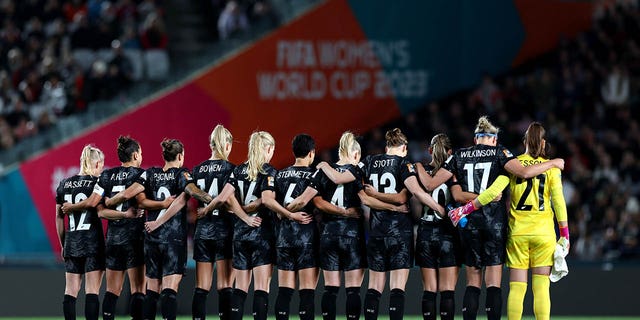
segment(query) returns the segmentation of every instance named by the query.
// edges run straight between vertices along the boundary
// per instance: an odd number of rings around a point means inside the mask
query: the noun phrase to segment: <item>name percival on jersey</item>
[[[501,174],[507,174],[504,168],[505,164],[514,158],[513,154],[507,149],[500,145],[494,146],[479,144],[470,147],[457,150],[449,157],[444,166],[449,171],[453,173],[457,179],[463,191],[479,194],[487,188]],[[468,224],[466,228],[472,229],[476,228],[491,229],[497,227],[502,227],[506,221],[505,198],[497,202],[492,202],[473,214],[468,216]]]
[[[349,171],[356,178],[353,182],[337,185],[330,180],[323,171],[318,170],[314,173],[310,186],[316,190],[323,199],[341,208],[347,208],[360,207],[362,203],[357,193],[363,189],[362,179],[364,174],[359,167],[349,164],[342,165],[332,164],[330,165],[339,172]],[[339,216],[331,214],[323,213],[322,218],[322,236],[337,236],[358,237],[363,236],[364,231],[362,223],[362,218],[355,218]]]
[[[104,251],[104,237],[101,223],[95,208],[91,208],[80,212],[72,212],[68,217],[68,222],[66,226],[66,232],[63,245],[65,257],[85,257],[97,255]],[[61,205],[66,202],[75,204],[87,199],[92,193],[98,178],[90,175],[77,175],[72,177],[62,180],[56,190],[56,203]]]
[[[158,167],[154,167],[148,169],[141,175],[138,182],[144,185],[147,199],[158,201],[162,201],[169,197],[180,195],[189,183],[193,183],[193,179],[187,168],[170,168],[166,171]],[[186,243],[187,237],[186,205],[179,212],[153,232],[146,234],[145,241],[160,243]],[[146,221],[153,221],[157,219],[166,212],[167,209],[159,210],[148,210],[146,216]]]
[[[228,181],[236,165],[224,160],[207,160],[193,168],[193,177],[197,185],[201,190],[205,191],[213,198],[217,196],[222,190]],[[196,220],[196,226],[194,238],[204,240],[215,240],[224,239],[231,236],[232,224],[231,214],[219,209],[215,209],[211,213],[200,219]],[[199,207],[204,207],[203,203],[198,201]]]
[[[111,197],[119,192],[123,191],[137,181],[144,170],[140,168],[131,166],[127,167],[118,166],[110,169],[104,170],[94,188],[93,192],[103,197],[103,204],[105,197]],[[107,244],[112,245],[120,245],[129,243],[132,241],[143,239],[144,222],[144,218],[139,218],[112,220],[108,220],[107,240]],[[118,205],[114,210],[121,211],[126,211],[131,207],[136,205],[136,199],[131,199]]]

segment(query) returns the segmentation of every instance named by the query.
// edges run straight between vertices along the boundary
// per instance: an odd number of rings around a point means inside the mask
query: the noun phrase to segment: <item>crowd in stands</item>
[[[523,154],[522,138],[530,121],[541,121],[546,128],[550,156],[564,158],[566,162],[563,178],[564,191],[567,202],[571,235],[571,255],[575,258],[588,261],[616,261],[640,258],[640,10],[634,6],[618,6],[599,11],[592,29],[573,40],[565,40],[551,53],[495,79],[487,75],[476,88],[430,104],[394,123],[366,134],[363,138],[364,154],[384,153],[384,131],[398,125],[411,139],[409,151],[413,161],[430,161],[426,148],[433,134],[442,132],[449,134],[455,147],[464,147],[473,144],[473,130],[479,115],[488,114],[493,122],[501,127],[499,142],[516,154]]]
[[[217,16],[217,23],[218,37],[221,39],[226,39],[235,35],[247,32],[251,26],[263,24],[275,26],[279,23],[279,18],[273,9],[269,1],[265,0],[212,0],[214,15]]]
[[[163,22],[163,6],[159,0],[0,0],[0,150],[11,148],[14,144],[41,131],[45,131],[55,123],[58,118],[86,110],[89,103],[98,100],[110,99],[125,90],[134,82],[143,79],[143,63],[167,56],[166,50],[168,42]],[[152,78],[153,72],[148,72],[147,78]]]

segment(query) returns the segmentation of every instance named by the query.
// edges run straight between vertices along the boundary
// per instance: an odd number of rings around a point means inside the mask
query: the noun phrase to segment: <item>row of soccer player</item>
[[[406,160],[407,140],[398,128],[387,132],[386,154],[368,156],[360,163],[360,147],[353,134],[346,132],[340,140],[339,161],[335,164],[320,163],[315,170],[309,167],[314,161],[315,143],[309,135],[301,134],[293,139],[294,165],[278,171],[268,164],[274,152],[275,141],[267,132],[255,132],[250,136],[248,160],[237,167],[227,161],[232,147],[232,134],[219,124],[212,132],[210,142],[212,157],[189,171],[183,168],[184,152],[182,144],[176,140],[162,141],[164,168],[140,169],[142,149],[135,140],[124,136],[118,139],[118,156],[123,165],[102,172],[104,157],[100,150],[88,145],[82,152],[80,174],[61,182],[57,192],[56,220],[66,266],[66,286],[63,307],[66,320],[75,318],[75,301],[84,273],[87,293],[85,311],[86,318],[97,319],[99,311],[98,293],[105,266],[107,277],[107,289],[102,306],[104,319],[112,319],[126,271],[131,283],[131,316],[135,319],[154,319],[159,298],[163,318],[174,319],[176,315],[176,293],[186,265],[186,202],[189,195],[200,202],[194,238],[194,259],[196,263],[196,288],[193,298],[193,319],[205,319],[206,298],[212,284],[213,263],[217,270],[220,319],[241,319],[250,282],[254,280],[253,313],[255,319],[267,319],[268,293],[273,263],[278,267],[279,288],[275,305],[276,319],[287,319],[297,274],[300,299],[299,314],[301,319],[314,319],[314,297],[320,268],[323,272],[325,286],[322,298],[322,314],[325,319],[334,319],[341,270],[345,276],[347,318],[358,319],[362,308],[367,319],[377,318],[379,301],[389,270],[391,294],[388,311],[392,320],[403,316],[405,286],[414,258],[413,224],[406,205],[410,193],[426,206],[419,225],[415,261],[421,267],[424,285],[423,312],[425,319],[436,319],[435,300],[437,290],[441,293],[440,315],[442,319],[453,319],[455,311],[454,291],[460,264],[466,263],[468,284],[463,305],[465,317],[474,318],[477,313],[482,271],[486,266],[487,311],[490,318],[498,318],[501,313],[500,282],[502,265],[505,259],[506,215],[500,193],[506,185],[500,175],[504,169],[521,178],[540,177],[554,167],[562,167],[562,160],[536,160],[537,164],[525,167],[505,149],[497,145],[497,129],[482,117],[476,129],[475,146],[453,153],[446,134],[435,135],[429,150],[433,155],[431,164],[412,164]],[[454,221],[485,204],[482,211],[468,217],[468,226],[458,231],[444,215],[444,205],[455,201],[468,204],[455,211]],[[542,178],[540,183],[530,179],[524,184],[536,183],[534,194],[529,187],[519,200],[524,208],[544,211],[543,207],[529,205],[529,194],[542,195],[539,202],[550,201]],[[370,208],[370,234],[365,244],[361,204]],[[363,307],[360,292],[366,266],[369,270],[369,284]],[[105,248],[99,217],[109,219]],[[535,141],[543,147],[544,129],[539,125]],[[550,254],[541,266],[548,267],[555,243],[555,233]],[[63,225],[65,215],[69,216],[67,230]],[[136,208],[146,209],[144,219]],[[523,269],[526,292],[526,265]],[[437,203],[426,190],[432,191]]]

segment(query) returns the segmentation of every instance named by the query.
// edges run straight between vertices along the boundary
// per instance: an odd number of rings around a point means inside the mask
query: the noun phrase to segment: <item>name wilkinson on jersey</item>
[[[481,157],[496,156],[498,150],[494,149],[490,149],[488,150],[474,150],[464,151],[460,153],[460,157],[464,158],[477,157]]]

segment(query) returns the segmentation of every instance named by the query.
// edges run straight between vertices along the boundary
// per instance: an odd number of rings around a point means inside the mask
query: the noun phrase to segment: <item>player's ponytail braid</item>
[[[225,160],[229,160],[225,152],[225,144],[227,143],[232,144],[233,138],[229,130],[222,125],[218,124],[211,133],[210,138],[210,145],[216,157]]]
[[[339,156],[346,159],[354,152],[361,152],[360,144],[357,141],[354,134],[349,131],[345,131],[341,137],[339,147]]]
[[[119,160],[124,163],[131,161],[133,153],[140,150],[140,146],[138,142],[134,139],[133,139],[128,136],[120,136],[118,139],[118,143],[117,152]]]
[[[163,157],[165,161],[172,161],[176,160],[177,155],[184,152],[184,146],[179,140],[175,139],[165,139],[161,143],[163,151]]]
[[[263,166],[266,162],[266,149],[271,146],[275,146],[275,140],[268,132],[262,131],[259,131],[252,133],[249,142],[247,166],[247,173],[250,181],[255,181],[257,178],[259,173],[265,173]]]
[[[474,132],[476,136],[480,136],[484,134],[497,135],[499,131],[500,130],[496,127],[489,121],[487,116],[483,116],[479,118],[477,126]]]
[[[408,144],[408,140],[405,134],[398,128],[394,128],[394,129],[387,131],[385,135],[386,142],[386,146],[389,147],[396,147]]]
[[[432,138],[430,146],[432,153],[432,159],[434,170],[433,168],[432,174],[434,174],[442,167],[449,156],[448,152],[452,149],[451,143],[449,137],[445,134],[441,133],[436,135]]]
[[[99,162],[104,162],[104,156],[103,152],[99,149],[90,145],[86,145],[83,149],[81,154],[80,161],[80,175],[94,175],[98,174],[94,171],[95,164]]]
[[[529,126],[525,134],[525,145],[527,152],[531,157],[536,158],[540,157],[547,158],[545,150],[543,146],[543,140],[545,137],[546,132],[544,128],[541,123],[537,122],[532,122]]]

